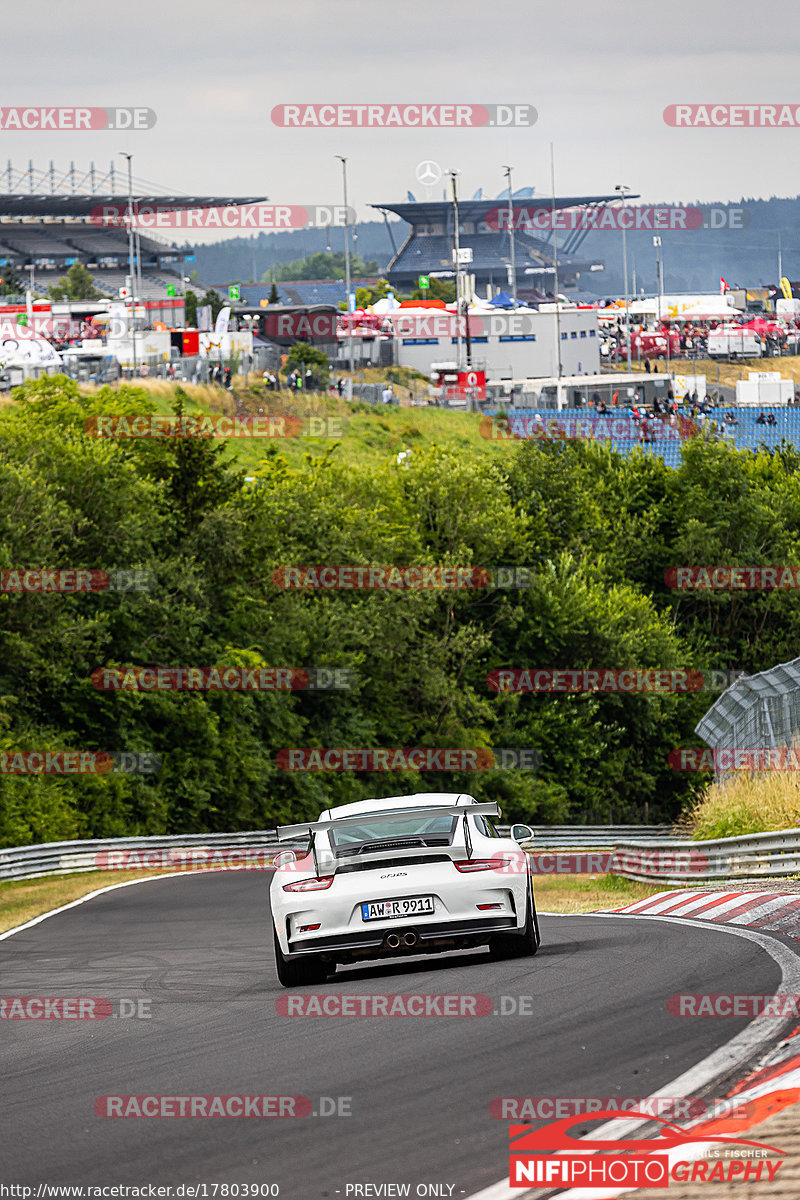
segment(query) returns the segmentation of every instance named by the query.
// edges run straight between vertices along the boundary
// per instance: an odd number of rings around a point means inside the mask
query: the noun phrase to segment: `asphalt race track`
[[[531,996],[534,1015],[455,1017],[288,1017],[275,1011],[278,998],[292,995],[276,983],[266,874],[207,873],[117,889],[0,942],[1,996],[80,996],[150,1000],[151,1019],[0,1021],[4,1135],[0,1150],[2,1181],[20,1184],[279,1184],[281,1197],[301,1200],[360,1194],[347,1184],[411,1183],[454,1186],[434,1195],[465,1196],[507,1175],[507,1124],[490,1116],[490,1101],[501,1096],[646,1096],[687,1070],[744,1027],[748,1019],[679,1019],[667,1013],[666,999],[675,992],[773,993],[780,984],[779,968],[762,948],[720,931],[645,920],[562,917],[541,918],[543,945],[535,959],[494,963],[484,951],[344,970],[317,992],[362,993],[488,994],[498,1008]],[[321,1097],[349,1097],[353,1115],[293,1119],[175,1118],[108,1119],[94,1114],[95,1098],[106,1095],[305,1095],[318,1112]]]

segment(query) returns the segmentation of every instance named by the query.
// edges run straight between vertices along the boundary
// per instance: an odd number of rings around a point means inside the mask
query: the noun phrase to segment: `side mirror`
[[[535,835],[533,829],[527,825],[523,824],[515,824],[511,827],[510,834],[511,838],[518,843],[533,839]]]

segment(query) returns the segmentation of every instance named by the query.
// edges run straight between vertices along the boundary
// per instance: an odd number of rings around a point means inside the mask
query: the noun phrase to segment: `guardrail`
[[[670,838],[647,840],[622,839],[616,844],[608,871],[632,880],[644,882],[681,883],[745,877],[760,878],[780,877],[800,873],[800,828],[704,841],[690,841]]]
[[[152,866],[201,868],[206,863],[213,865],[215,857],[229,851],[227,857],[234,865],[237,853],[242,855],[241,865],[246,865],[245,852],[255,862],[254,856],[285,851],[287,846],[278,846],[274,830],[231,834],[209,834],[66,841],[0,849],[0,879],[19,879],[87,872],[102,869],[120,869]]]
[[[106,868],[124,869],[127,862],[133,867],[166,866],[201,868],[206,860],[210,866],[227,850],[231,865],[247,866],[246,858],[238,861],[237,852],[245,852],[254,866],[261,854],[260,866],[269,865],[265,853],[286,851],[290,843],[277,844],[275,829],[226,834],[204,834],[65,841],[0,849],[0,879],[21,879],[86,872]],[[535,837],[529,845],[536,850],[611,849],[624,837],[627,845],[638,845],[638,834],[660,846],[662,836],[673,833],[669,826],[533,826]],[[507,837],[511,826],[498,826],[498,832]]]
[[[535,834],[535,842],[531,844],[536,850],[562,849],[566,850],[579,849],[611,850],[622,841],[637,843],[641,840],[657,840],[658,844],[664,839],[680,840],[683,845],[683,839],[676,839],[674,827],[669,825],[582,826],[553,825],[555,826],[531,826]],[[509,825],[497,825],[498,830],[503,836],[507,836],[510,829]]]

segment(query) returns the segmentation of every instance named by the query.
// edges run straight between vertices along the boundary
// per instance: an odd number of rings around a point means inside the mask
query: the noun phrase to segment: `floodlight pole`
[[[663,325],[663,293],[664,289],[663,274],[662,244],[661,237],[657,235],[653,237],[653,243],[656,248],[657,262],[658,302],[658,312],[659,322]],[[665,361],[668,375],[670,371],[670,329],[665,330],[666,342],[666,352]]]
[[[512,166],[506,166],[504,170],[508,183],[508,216],[510,243],[510,259],[511,275],[512,297],[516,306],[517,300],[516,265],[515,260],[515,243],[514,214],[512,196]]]
[[[551,215],[553,239],[554,271],[554,279],[556,322],[557,352],[556,356],[557,372],[556,404],[558,411],[562,411],[561,394],[562,360],[561,353],[561,327],[560,316],[557,233],[555,214],[556,210],[556,197],[553,143],[550,143],[551,189],[552,194],[551,203]]]
[[[459,226],[460,222],[457,189],[457,170],[450,170],[448,173],[451,179],[454,220],[454,251],[456,279],[456,310],[457,358],[457,371],[462,372],[462,362],[461,313],[461,271]]]
[[[626,229],[627,223],[625,219],[622,223],[623,245],[623,260],[624,282],[626,338],[627,344],[627,370],[630,374],[632,369],[631,362],[631,348],[629,302],[626,237]],[[626,207],[626,194],[631,190],[625,185],[616,185],[615,190],[620,193],[623,212]]]
[[[345,265],[346,287],[346,312],[347,316],[346,325],[348,336],[350,375],[351,373],[351,398],[354,372],[354,359],[352,325],[350,310],[351,277],[350,272],[350,251],[349,214],[348,207],[346,157],[338,155],[334,156],[342,162],[343,182],[343,197],[345,213]]]
[[[137,370],[136,342],[135,333],[135,290],[134,257],[133,201],[132,176],[132,154],[120,152],[127,160],[128,172],[128,249],[130,288],[130,328],[132,351],[133,373],[136,374]]]

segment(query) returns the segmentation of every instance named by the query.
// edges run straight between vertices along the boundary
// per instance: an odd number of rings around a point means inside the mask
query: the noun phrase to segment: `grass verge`
[[[536,875],[533,880],[537,908],[542,911],[562,913],[579,913],[623,906],[666,890],[676,890],[665,884],[650,884],[632,881],[619,876],[609,875],[592,876],[584,875]]]
[[[680,825],[696,840],[707,840],[787,829],[797,829],[800,825],[800,782],[795,771],[767,771],[763,772],[738,772],[725,784],[712,783],[699,797],[693,807],[686,811]]]
[[[0,882],[0,933],[24,923],[35,917],[71,902],[100,888],[128,880],[148,877],[160,873],[135,870],[93,871],[84,873],[24,880]]]

